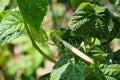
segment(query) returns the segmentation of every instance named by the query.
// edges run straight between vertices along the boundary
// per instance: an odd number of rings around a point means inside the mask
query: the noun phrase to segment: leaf
[[[8,6],[10,2],[10,0],[0,0],[0,14],[6,7],[7,6]]]
[[[9,10],[5,10],[7,11],[3,11],[0,15],[0,23],[1,21],[4,17],[5,16],[8,14]]]
[[[0,54],[0,66],[3,66],[8,60],[10,56],[10,54],[2,52]]]
[[[113,55],[113,59],[112,59],[114,63],[119,64],[120,64],[120,50],[116,51]]]
[[[70,58],[69,56],[63,56],[55,65],[52,71],[50,76],[50,80],[84,80],[84,75],[83,74],[86,67],[87,66],[83,63],[79,61],[77,62],[74,61],[74,58]]]
[[[104,52],[106,51],[103,51],[103,50],[98,47],[100,46],[92,46],[90,50],[90,52],[95,61],[100,62],[106,63],[107,62],[106,57],[109,55]]]
[[[47,74],[40,76],[39,79],[36,80],[49,80],[50,77],[50,73],[47,73]]]
[[[17,10],[13,10],[9,12],[2,20],[0,24],[0,44],[3,44],[8,43],[12,40],[19,36],[22,31],[24,27],[24,25],[22,17],[19,11]]]
[[[98,6],[93,4],[87,3],[82,3],[75,12],[72,19],[71,23],[70,28],[76,35],[81,36],[89,36],[96,37],[104,43],[105,42],[108,40],[109,40],[110,35],[108,27],[110,18],[110,12],[104,7]]]
[[[110,0],[108,1],[112,4],[114,4],[116,0]]]
[[[120,0],[109,0],[110,3],[115,5],[115,7],[119,13],[120,11]]]
[[[110,60],[113,54],[113,52],[109,46],[110,45],[93,45],[92,47],[91,45],[90,53],[89,53],[94,59],[94,61],[101,63],[110,63]]]
[[[32,36],[35,40],[40,41],[42,42],[45,38],[47,36],[43,35],[45,34],[43,29],[41,27],[40,29],[41,23],[42,22],[44,17],[46,14],[47,8],[47,4],[48,4],[47,0],[17,0],[18,5],[21,13],[26,22],[28,23],[30,30]]]
[[[87,80],[107,80],[99,68],[94,69],[96,68],[94,68],[91,73],[89,71],[90,74],[84,79]]]
[[[112,20],[114,24],[112,31],[110,31],[111,35],[110,41],[111,40],[113,40],[115,38],[120,38],[120,22],[116,19],[112,19]]]
[[[115,6],[118,11],[120,12],[120,0],[116,0],[115,2]]]
[[[70,6],[73,7],[78,7],[82,2],[86,2],[86,0],[70,0]]]
[[[105,64],[101,64],[99,67],[104,75],[106,76],[107,80],[120,80],[120,65],[118,64],[111,64],[109,65]]]

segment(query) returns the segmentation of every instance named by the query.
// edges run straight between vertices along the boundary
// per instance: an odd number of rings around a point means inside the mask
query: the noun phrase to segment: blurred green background
[[[44,57],[33,48],[30,40],[25,30],[24,30],[20,36],[8,44],[7,44],[0,46],[0,80],[38,80],[36,79],[41,80],[43,79],[38,77],[45,75],[50,72],[54,64],[45,59]],[[49,31],[53,29],[52,28],[57,28],[58,26],[61,27],[66,27],[68,24],[69,20],[70,20],[71,13],[72,12],[68,13],[70,16],[69,16],[66,16],[67,12],[67,9],[68,5],[66,7],[67,1],[63,0],[49,0],[49,3],[47,15],[46,15],[44,20],[42,24],[42,27],[46,30],[48,31],[48,35],[49,33]],[[9,13],[9,10],[17,7],[16,0],[9,0],[5,1],[1,0],[4,1],[0,3],[0,7],[3,5],[1,4],[6,4],[5,10],[2,10],[1,13],[0,17],[2,20],[2,13],[6,13],[7,15],[7,10]],[[51,47],[51,50],[47,49],[43,44],[40,44],[39,47],[43,49],[42,50],[50,56],[57,59],[57,57],[54,57],[58,54],[56,46],[52,45],[48,45]],[[53,25],[57,25],[54,27],[53,26]],[[55,21],[52,20],[56,19],[55,20]]]

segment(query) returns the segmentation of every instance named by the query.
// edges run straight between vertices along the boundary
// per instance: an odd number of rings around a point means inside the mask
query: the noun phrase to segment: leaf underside
[[[22,31],[24,27],[24,25],[22,17],[19,11],[15,10],[11,11],[2,19],[2,20],[0,24],[0,44],[3,44],[8,43],[12,40],[19,36]]]
[[[0,13],[7,7],[5,6],[9,6],[8,5],[10,1],[11,0],[0,0]]]

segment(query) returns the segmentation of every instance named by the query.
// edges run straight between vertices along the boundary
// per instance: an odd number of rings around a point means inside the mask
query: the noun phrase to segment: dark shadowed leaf
[[[120,64],[120,50],[116,51],[113,55],[113,62],[117,64]]]
[[[72,19],[71,23],[70,28],[76,35],[83,36],[91,36],[96,37],[100,40],[102,41],[100,42],[105,42],[109,39],[110,35],[108,27],[110,19],[110,12],[105,7],[101,7],[93,4],[87,3],[82,3],[75,12]]]
[[[108,1],[112,4],[114,4],[116,0],[110,0]]]
[[[118,12],[120,12],[120,0],[109,0],[111,4],[114,4],[116,9],[117,9]]]
[[[115,0],[115,5],[116,9],[120,12],[120,0]]]
[[[97,69],[93,69],[91,73],[84,79],[86,80],[107,80],[99,68],[95,68]]]
[[[88,54],[93,55],[91,56],[95,59],[93,60],[100,63],[106,63],[107,64],[111,63],[110,60],[112,57],[113,53],[110,47],[108,46],[110,45],[93,45],[95,46],[91,46],[90,53]]]
[[[110,31],[111,35],[110,40],[113,40],[115,38],[120,38],[120,22],[116,19],[111,20],[113,21],[114,25],[112,30]]]

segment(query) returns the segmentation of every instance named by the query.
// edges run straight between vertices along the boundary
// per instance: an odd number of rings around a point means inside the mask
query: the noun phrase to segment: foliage
[[[10,2],[10,0],[0,0],[0,12],[1,14],[2,10],[3,12],[7,5],[8,6]]]
[[[31,0],[33,1],[29,0],[24,1],[22,0],[17,0],[18,6],[19,4],[20,11],[28,25],[32,36],[35,40],[43,42],[44,41],[44,37],[46,37],[44,32],[43,29],[40,28],[41,24],[42,21],[46,13],[47,9],[47,0],[42,1],[44,0]]]
[[[19,36],[23,31],[24,33],[24,26],[33,46],[37,51],[34,58],[31,54],[28,59],[24,56],[20,56],[20,62],[15,63],[12,59],[9,64],[6,65],[7,71],[6,76],[13,80],[16,77],[12,77],[17,73],[18,68],[19,69],[23,70],[21,75],[16,79],[27,80],[34,80],[38,78],[35,76],[35,70],[40,64],[43,58],[37,54],[39,52],[41,54],[46,58],[55,64],[51,73],[49,74],[44,78],[42,79],[49,80],[102,80],[119,80],[120,78],[120,60],[119,62],[120,56],[120,50],[114,52],[111,47],[110,44],[113,40],[113,39],[118,38],[119,40],[120,30],[120,18],[119,14],[120,10],[120,0],[108,0],[115,5],[115,7],[117,11],[117,13],[112,12],[107,8],[100,4],[99,0],[86,1],[86,0],[79,1],[81,0],[70,0],[70,3],[71,7],[75,7],[77,8],[73,14],[70,24],[67,28],[62,28],[54,29],[50,33],[45,30],[41,26],[43,20],[45,15],[46,15],[48,2],[47,0],[17,0],[18,8],[6,10],[4,10],[7,4],[9,3],[5,4],[3,3],[4,6],[2,7],[0,15],[0,42],[1,46],[3,46],[8,43],[12,42],[12,40]],[[46,43],[50,40],[56,45],[57,45],[60,50],[64,50],[65,51],[60,51],[58,52],[63,53],[60,58],[58,62],[46,54],[50,52],[50,50]],[[6,59],[10,55],[1,55],[6,58],[5,59],[0,59],[4,62],[8,60]],[[16,65],[13,70],[11,69],[10,69],[12,65]],[[46,48],[45,49],[39,46],[42,45]],[[0,62],[0,66],[1,65],[5,63]],[[56,20],[54,17],[54,15],[52,20]],[[28,51],[34,51],[33,49],[31,50]],[[23,64],[24,65],[19,65],[19,64]],[[99,41],[99,43],[96,42]],[[46,50],[47,48],[48,52]]]
[[[77,7],[83,2],[87,2],[87,0],[70,0],[70,3],[71,7]]]
[[[72,54],[68,55],[66,55],[61,58],[56,64],[53,68],[53,71],[52,71],[50,80],[74,80],[72,79],[77,80],[84,80],[84,76],[83,78],[84,75],[84,71],[85,72],[86,65],[80,61],[75,62],[77,61],[75,61],[75,56],[74,58]]]
[[[84,36],[98,37],[97,38],[101,40],[99,41],[104,41],[102,40],[108,41],[109,39],[110,34],[109,31],[108,27],[110,18],[110,13],[106,8],[98,6],[93,4],[87,3],[82,3],[77,9],[74,14],[71,22],[70,28],[73,32],[74,31],[75,34],[81,36],[81,35]]]
[[[8,43],[9,42],[15,38],[19,36],[22,31],[24,27],[23,20],[21,15],[19,11],[17,10],[12,10],[14,11],[10,11],[7,15],[5,15],[0,24],[1,28],[0,26],[0,36],[1,34],[0,39],[0,44]]]

